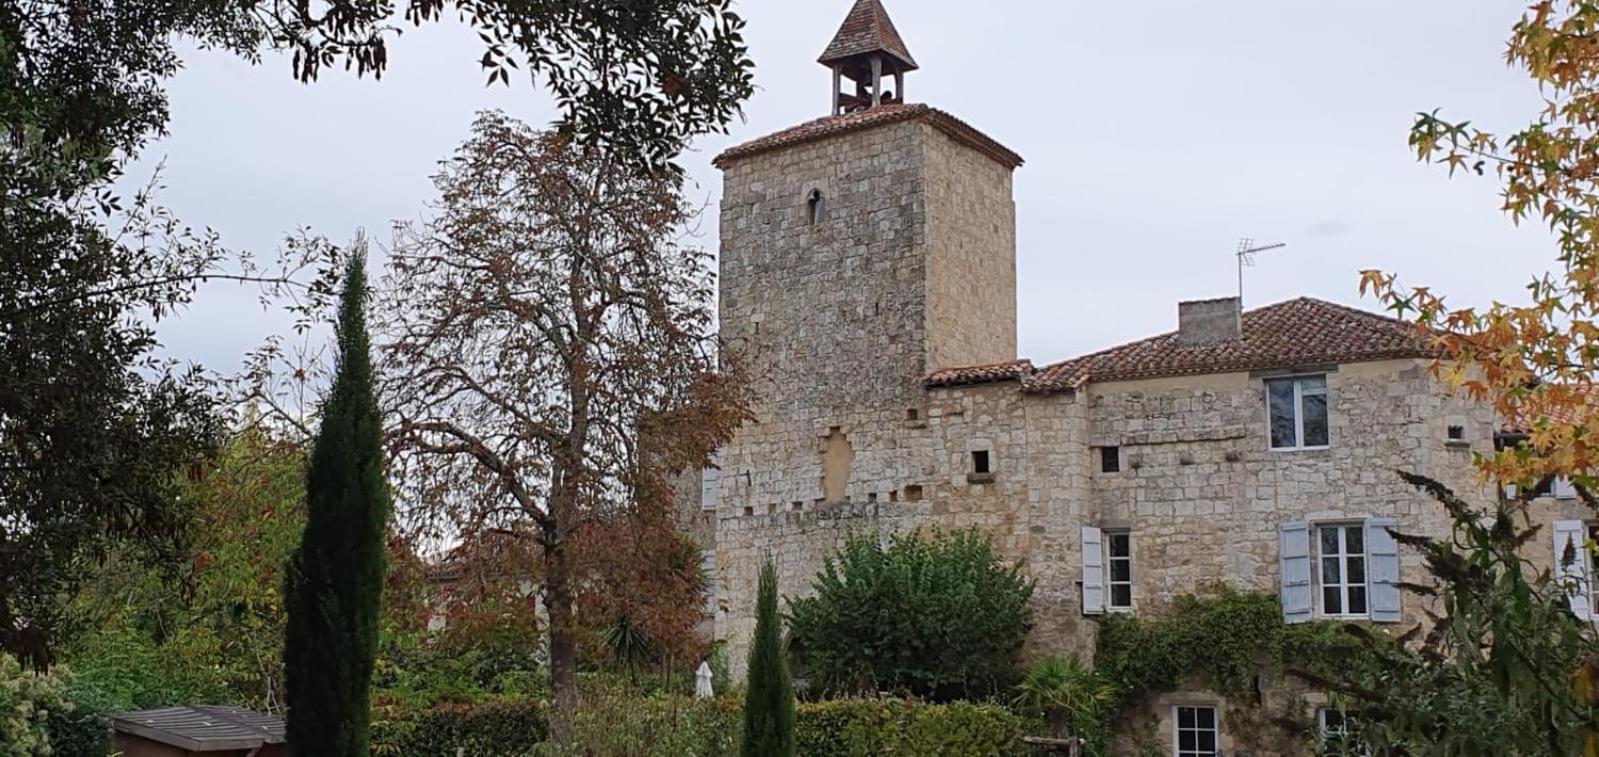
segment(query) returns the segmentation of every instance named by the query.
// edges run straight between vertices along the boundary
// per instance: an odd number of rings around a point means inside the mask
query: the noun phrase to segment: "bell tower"
[[[818,61],[832,70],[832,114],[837,115],[859,111],[882,104],[905,101],[905,73],[918,69],[917,65],[879,0],[858,0],[835,36]],[[884,77],[892,77],[894,83],[892,91],[883,92]],[[842,87],[845,79],[853,82],[853,93],[845,92]]]
[[[905,75],[919,67],[879,0],[857,0],[821,58],[832,78],[831,114],[727,149],[714,160],[724,179],[720,208],[719,335],[746,361],[755,384],[754,418],[718,451],[714,496],[703,498],[715,511],[719,601],[716,634],[730,641],[732,659],[740,659],[753,625],[754,570],[770,555],[779,562],[783,593],[803,593],[828,552],[849,533],[896,529],[927,506],[922,494],[935,484],[927,378],[939,369],[1016,360],[1015,238],[1011,175],[1023,160],[1006,147],[941,109],[904,102]]]

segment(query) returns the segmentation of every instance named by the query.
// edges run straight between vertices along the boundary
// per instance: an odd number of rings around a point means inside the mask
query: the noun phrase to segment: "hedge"
[[[475,704],[443,704],[421,711],[409,711],[397,706],[380,706],[375,708],[371,729],[373,754],[401,755],[420,757],[455,757],[459,748],[472,755],[500,755],[529,753],[545,740],[548,728],[543,704],[535,702],[486,702]]]
[[[849,699],[800,704],[797,714],[796,740],[799,754],[808,757],[891,757],[938,754],[969,755],[976,757],[1022,754],[1021,738],[1028,730],[1028,722],[1004,707],[958,702],[936,705],[893,699]]]

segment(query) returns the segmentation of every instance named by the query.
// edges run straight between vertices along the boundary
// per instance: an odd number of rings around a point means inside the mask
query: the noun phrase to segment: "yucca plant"
[[[1063,658],[1051,657],[1037,660],[1029,666],[1021,682],[1017,685],[1014,706],[1023,713],[1043,718],[1049,723],[1054,738],[1063,739],[1072,736],[1097,737],[1102,729],[1101,721],[1116,700],[1117,692],[1115,685],[1100,674],[1084,665],[1075,657]]]

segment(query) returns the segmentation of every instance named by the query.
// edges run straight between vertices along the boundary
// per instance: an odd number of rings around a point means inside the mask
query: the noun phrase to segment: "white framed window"
[[[1319,561],[1320,597],[1321,614],[1326,617],[1369,617],[1367,589],[1366,550],[1363,523],[1344,523],[1318,525],[1316,543]]]
[[[1108,586],[1107,609],[1113,611],[1130,611],[1133,607],[1133,594],[1131,540],[1130,531],[1106,531],[1104,537],[1108,567]]]
[[[1268,408],[1268,429],[1270,448],[1276,450],[1322,449],[1329,446],[1328,388],[1325,375],[1318,375],[1269,380],[1265,382]]]
[[[1218,740],[1217,713],[1215,707],[1203,706],[1184,706],[1180,705],[1173,708],[1174,733],[1173,752],[1174,757],[1215,757],[1219,755]]]
[[[1320,754],[1330,757],[1365,757],[1370,754],[1368,748],[1356,739],[1356,718],[1343,710],[1331,708],[1318,708],[1317,713],[1318,734],[1320,745]]]

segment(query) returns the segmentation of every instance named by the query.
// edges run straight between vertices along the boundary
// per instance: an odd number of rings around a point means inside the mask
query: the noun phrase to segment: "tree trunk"
[[[572,572],[564,539],[557,535],[545,544],[545,603],[549,618],[549,636],[551,689],[555,706],[550,718],[550,739],[559,745],[571,745],[574,735],[574,722],[578,696],[575,679],[576,661],[576,631]],[[563,519],[557,514],[557,529]],[[562,508],[551,508],[558,513]]]

